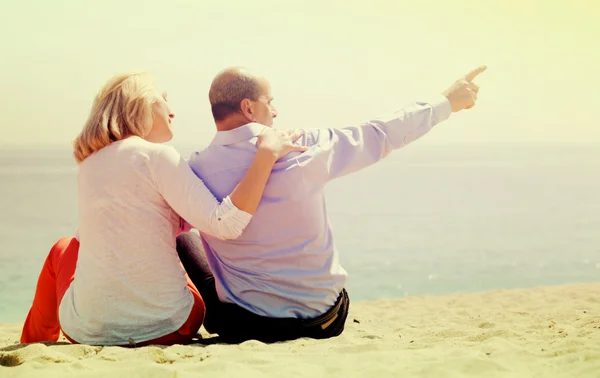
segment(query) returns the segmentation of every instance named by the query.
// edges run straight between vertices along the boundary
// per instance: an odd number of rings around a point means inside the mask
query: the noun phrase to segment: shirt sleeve
[[[193,227],[201,231],[221,239],[234,239],[240,236],[250,221],[252,215],[239,209],[233,204],[228,196],[220,203],[205,185],[201,179],[196,176],[187,163],[174,148],[165,145],[160,152],[156,155],[151,164],[154,181],[159,192],[174,211]]]
[[[431,130],[433,126],[449,118],[451,111],[451,106],[446,97],[439,95],[430,102],[415,102],[397,111],[386,117],[374,119],[356,126],[337,129],[331,128],[310,130],[310,144],[316,147],[319,154],[325,154],[326,158],[317,160],[325,163],[325,179],[330,180],[352,173],[369,166],[385,158],[392,150],[400,148],[416,140]]]

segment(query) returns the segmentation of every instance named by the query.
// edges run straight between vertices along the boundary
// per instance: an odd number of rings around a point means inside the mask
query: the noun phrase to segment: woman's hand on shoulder
[[[277,160],[291,152],[301,152],[306,151],[309,147],[296,144],[294,144],[305,132],[301,130],[279,130],[266,127],[258,137],[257,144],[257,150],[272,154]]]

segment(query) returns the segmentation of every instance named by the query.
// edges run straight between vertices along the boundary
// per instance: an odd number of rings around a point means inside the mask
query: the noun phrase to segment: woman
[[[42,269],[33,302],[22,331],[21,342],[57,341],[61,330],[70,341],[98,345],[136,345],[185,343],[195,336],[204,319],[205,305],[198,291],[187,277],[176,252],[176,237],[185,219],[191,226],[223,239],[237,238],[243,231],[257,207],[273,165],[278,158],[292,151],[303,151],[307,148],[292,144],[302,133],[267,131],[258,138],[256,156],[245,177],[230,195],[220,203],[173,148],[159,144],[172,139],[171,122],[174,116],[164,94],[159,93],[149,73],[121,74],[111,79],[96,96],[90,115],[83,129],[74,142],[74,156],[79,164],[78,181],[78,236],[60,239],[52,248]]]

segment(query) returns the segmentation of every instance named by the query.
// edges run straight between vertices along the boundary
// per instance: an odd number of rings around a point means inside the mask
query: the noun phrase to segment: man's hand
[[[488,66],[480,66],[458,80],[442,94],[451,102],[452,112],[457,112],[464,109],[469,109],[473,107],[477,99],[477,94],[479,90],[479,86],[478,86],[472,82],[478,75],[486,70]]]

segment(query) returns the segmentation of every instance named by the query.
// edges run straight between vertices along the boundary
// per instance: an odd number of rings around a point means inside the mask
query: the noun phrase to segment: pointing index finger
[[[483,65],[482,65],[471,71],[466,75],[465,75],[464,79],[468,81],[472,81],[477,76],[481,73],[485,71],[487,68],[487,66]]]

